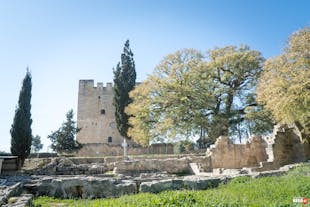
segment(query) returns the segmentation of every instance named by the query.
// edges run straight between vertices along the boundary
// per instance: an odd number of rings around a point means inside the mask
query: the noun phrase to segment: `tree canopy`
[[[22,87],[19,96],[18,104],[16,109],[14,118],[12,126],[10,131],[11,135],[11,151],[12,155],[15,155],[19,157],[20,163],[19,162],[20,168],[23,164],[25,159],[29,156],[31,148],[32,138],[32,131],[31,127],[32,123],[31,114],[31,101],[32,79],[31,74],[27,68],[27,71],[25,77],[23,80]]]
[[[39,152],[43,147],[43,144],[41,142],[41,137],[38,135],[37,135],[32,138],[32,142],[31,151],[35,153]]]
[[[51,140],[52,144],[51,146],[53,150],[59,153],[70,153],[76,150],[81,148],[81,145],[75,140],[75,136],[77,132],[78,134],[79,129],[75,127],[76,123],[73,119],[74,114],[72,109],[67,112],[66,116],[66,120],[58,130],[51,133],[53,134],[47,136]]]
[[[310,143],[310,69],[310,28],[306,27],[292,34],[289,38],[287,45],[282,54],[273,58],[267,60],[264,65],[264,70],[258,84],[257,91],[258,101],[263,104],[265,104],[267,109],[271,111],[273,116],[278,122],[287,123],[295,123],[301,130],[304,136],[304,139]]]
[[[113,87],[114,93],[113,104],[115,107],[115,113],[117,128],[121,135],[126,138],[130,138],[127,133],[128,131],[129,125],[128,121],[129,117],[124,111],[126,106],[132,102],[132,100],[129,96],[129,92],[135,87],[136,82],[136,78],[135,63],[133,58],[133,54],[130,48],[129,44],[129,40],[127,40],[124,46],[124,50],[121,56],[121,62],[117,64],[116,70],[113,70],[114,74],[114,89]]]
[[[255,101],[254,89],[264,60],[258,51],[251,50],[246,46],[237,47],[233,46],[223,47],[208,51],[206,56],[194,49],[186,49],[178,51],[165,57],[155,69],[152,75],[151,75],[131,92],[130,96],[134,102],[127,107],[126,112],[133,116],[128,120],[133,127],[129,129],[129,135],[133,137],[138,142],[145,145],[150,141],[162,137],[188,137],[200,135],[200,136],[212,143],[218,136],[223,135],[233,134],[237,126],[241,129],[247,129],[254,133],[258,128],[259,130],[257,118],[249,115],[258,112],[261,116],[261,121],[271,121],[266,113],[262,113],[262,107],[257,105]],[[263,130],[265,131],[270,130],[270,128]]]

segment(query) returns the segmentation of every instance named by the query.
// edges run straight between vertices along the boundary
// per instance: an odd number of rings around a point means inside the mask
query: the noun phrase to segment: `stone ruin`
[[[214,145],[207,150],[207,155],[210,159],[210,165],[212,169],[220,168],[227,169],[233,169],[252,168],[252,170],[260,171],[269,170],[274,170],[284,165],[306,161],[310,159],[310,143],[303,143],[300,132],[296,126],[292,125],[276,125],[272,134],[272,135],[266,137],[256,136],[249,139],[246,144],[235,144],[227,137],[219,137]]]
[[[6,204],[9,197],[18,195],[17,201],[27,203],[33,196],[47,195],[62,198],[71,198],[75,197],[88,198],[95,198],[118,197],[127,194],[132,194],[142,192],[149,192],[156,193],[165,190],[179,190],[184,189],[201,190],[217,186],[236,176],[248,176],[257,177],[284,174],[287,170],[299,164],[287,165],[294,163],[303,162],[310,159],[310,143],[303,143],[298,129],[293,126],[284,125],[275,127],[273,134],[268,137],[253,136],[246,144],[234,144],[226,137],[221,137],[202,155],[185,155],[161,156],[149,158],[137,157],[133,160],[123,161],[121,157],[93,158],[61,158],[31,159],[25,162],[37,162],[34,169],[24,169],[23,173],[17,176],[1,176],[0,191],[0,205]],[[21,197],[21,193],[27,193]]]
[[[310,160],[310,147],[309,143],[303,143],[300,133],[297,127],[293,126],[283,125],[281,126],[276,126],[272,135],[268,137],[254,136],[249,139],[245,144],[235,144],[227,137],[219,137],[214,145],[212,145],[208,148],[205,156],[189,156],[179,159],[170,159],[160,160],[156,159],[152,160],[135,160],[128,162],[121,162],[115,163],[116,171],[119,173],[136,174],[140,172],[152,172],[163,171],[171,173],[188,173],[210,175],[220,174],[227,169],[236,169],[235,172],[241,171],[244,167],[254,171],[274,170],[279,168],[284,165]],[[228,170],[228,173],[232,173],[234,170]]]
[[[260,162],[267,161],[268,157],[266,151],[267,143],[262,138],[258,136],[254,136],[249,139],[246,144],[235,144],[227,137],[219,137],[214,145],[207,149],[207,156],[210,157],[210,164],[211,168],[239,169],[246,167],[258,167]]]

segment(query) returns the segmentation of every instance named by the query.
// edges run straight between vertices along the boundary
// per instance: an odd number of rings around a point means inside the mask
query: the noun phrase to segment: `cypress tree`
[[[132,100],[129,96],[129,92],[134,89],[136,81],[135,63],[133,58],[133,54],[129,46],[129,39],[125,43],[123,52],[121,55],[121,62],[117,64],[116,70],[113,70],[114,74],[114,98],[113,103],[115,107],[115,114],[117,126],[118,130],[123,137],[129,138],[127,134],[129,126],[128,120],[129,116],[124,111],[127,105],[132,104]]]
[[[11,151],[12,155],[18,156],[19,160],[19,167],[23,166],[25,159],[29,156],[31,148],[32,140],[32,131],[31,126],[32,122],[31,115],[31,99],[32,79],[31,74],[27,68],[26,76],[23,81],[22,88],[20,92],[19,97],[18,105],[15,111],[15,114],[12,126],[10,131],[11,135]]]

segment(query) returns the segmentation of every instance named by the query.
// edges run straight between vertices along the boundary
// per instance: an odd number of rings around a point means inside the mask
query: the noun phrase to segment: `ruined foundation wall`
[[[233,168],[254,167],[258,167],[260,162],[267,161],[268,157],[266,151],[267,143],[260,137],[255,136],[251,138],[246,144],[235,144],[227,137],[219,137],[216,142],[214,146],[208,149],[207,155],[211,158],[211,162],[212,168],[227,168],[225,169]]]
[[[121,174],[132,175],[137,175],[143,173],[165,172],[169,174],[191,174],[190,163],[201,163],[201,167],[203,171],[207,172],[211,171],[210,161],[208,157],[191,156],[191,157],[176,158],[158,159],[151,159],[135,160],[124,162],[123,161],[115,162],[116,172]]]
[[[283,126],[276,126],[274,130],[273,136],[271,138],[272,145],[274,157],[274,161],[273,159],[274,164],[281,166],[286,164],[290,164],[292,163],[305,161],[309,159],[310,159],[310,148],[309,143],[304,143],[301,138],[298,128],[293,125],[291,126],[285,125],[281,125]]]
[[[219,137],[214,145],[207,149],[207,156],[210,157],[212,168],[224,168],[228,169],[248,167],[259,167],[263,170],[270,170],[277,169],[281,166],[293,163],[306,161],[310,159],[310,145],[302,140],[300,132],[296,126],[280,125],[275,126],[273,134],[264,139],[257,136],[252,137],[246,144],[235,144],[227,137]]]
[[[116,145],[112,145],[100,143],[95,143],[91,144],[84,144],[77,154],[77,156],[107,156],[119,156],[123,155],[123,148],[120,146]],[[173,147],[174,149],[173,144],[157,144],[147,147],[128,147],[127,150],[127,154],[130,155],[134,155],[153,154],[173,154],[174,152]]]

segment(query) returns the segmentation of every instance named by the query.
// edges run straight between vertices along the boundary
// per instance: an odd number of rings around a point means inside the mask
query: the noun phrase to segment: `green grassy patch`
[[[310,198],[310,165],[304,165],[291,171],[286,175],[278,177],[266,177],[257,179],[253,179],[248,177],[240,177],[232,180],[226,185],[221,185],[217,188],[203,191],[168,191],[157,194],[143,193],[135,195],[127,195],[120,198],[102,199],[89,200],[85,199],[75,200],[61,200],[48,197],[40,197],[34,200],[34,206],[37,207],[66,206],[83,207],[87,206],[92,207],[99,207],[103,206],[112,207],[160,207],[158,206],[173,207],[181,206],[188,207],[193,207],[216,206],[228,207],[249,206],[253,207],[268,206],[280,207],[289,206],[307,206],[293,203],[293,197],[305,197]]]

